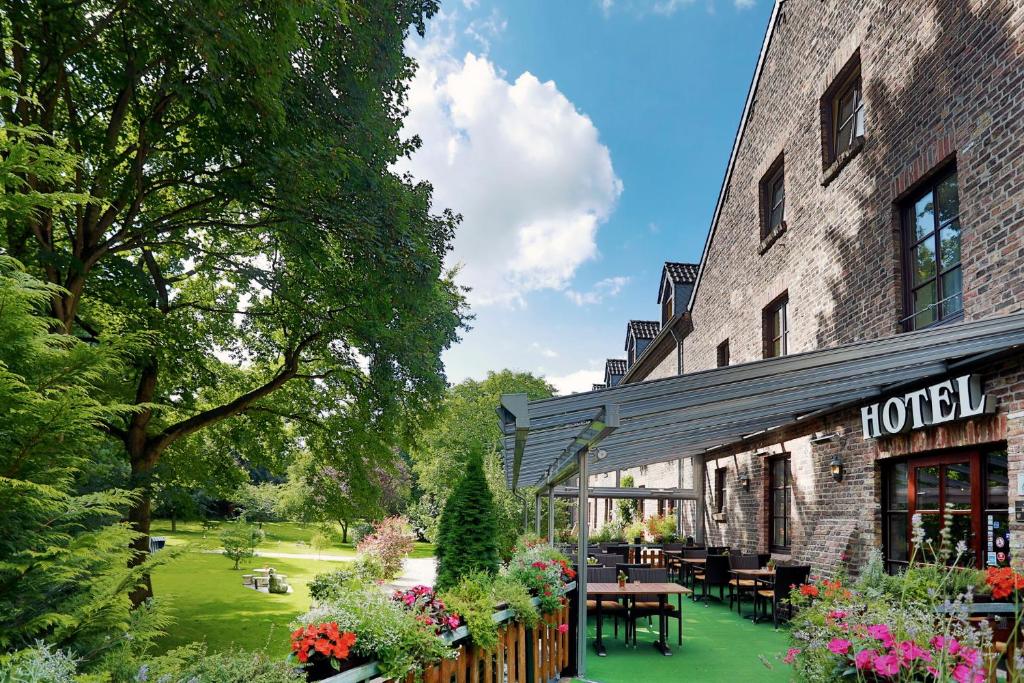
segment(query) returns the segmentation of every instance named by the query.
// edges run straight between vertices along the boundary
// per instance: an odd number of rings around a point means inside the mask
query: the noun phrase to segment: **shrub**
[[[233,569],[237,570],[242,559],[254,557],[255,547],[261,543],[264,537],[263,531],[252,525],[248,524],[243,520],[239,520],[226,525],[220,536],[221,543],[223,548],[223,554],[230,559],[235,560]]]
[[[623,532],[627,541],[631,542],[637,538],[644,539],[646,532],[646,527],[642,521],[637,520],[626,525]]]
[[[647,531],[649,536],[657,543],[665,543],[675,540],[677,527],[675,517],[671,515],[659,515],[651,517],[647,521]]]
[[[14,653],[5,661],[0,662],[0,681],[16,683],[74,683],[77,672],[77,662],[68,652],[54,648],[40,640],[34,648],[25,649]]]
[[[464,475],[448,499],[441,517],[436,553],[438,561],[436,585],[439,589],[450,588],[458,584],[461,578],[479,572],[495,575],[500,565],[497,543],[497,523],[495,517],[491,492],[488,486],[479,453],[470,457]]]
[[[415,615],[407,611],[376,587],[352,583],[335,588],[329,602],[319,605],[297,619],[292,628],[335,622],[341,631],[350,631],[356,634],[356,639],[351,651],[357,656],[378,661],[383,679],[400,679],[409,671],[425,663],[454,657],[454,651],[435,635],[434,629],[418,621]]]
[[[454,630],[461,625],[462,620],[457,611],[452,611],[430,586],[419,585],[406,590],[397,590],[392,594],[392,599],[406,610],[414,614],[419,621],[428,627],[432,627],[437,635]]]
[[[385,580],[391,580],[398,576],[401,571],[404,558],[411,552],[414,546],[414,537],[406,520],[402,517],[397,516],[388,518],[378,523],[374,528],[373,533],[363,538],[358,545],[357,550],[362,556],[376,560],[380,565],[381,578]]]
[[[457,585],[441,593],[441,600],[460,616],[467,625],[472,641],[481,648],[489,650],[496,646],[499,626],[493,619],[495,601],[489,587],[490,574],[480,572],[462,577]]]
[[[539,610],[544,613],[552,612],[566,603],[562,594],[568,582],[575,580],[575,572],[570,568],[564,555],[549,546],[534,545],[517,550],[504,571],[504,575],[526,587],[530,594],[540,599]]]
[[[235,649],[209,653],[204,643],[193,643],[174,649],[140,667],[131,681],[156,681],[162,683],[216,682],[221,683],[291,683],[305,679],[300,672],[285,662],[268,657],[264,652]]]
[[[352,525],[351,532],[350,532],[353,543],[357,544],[363,540],[367,536],[373,533],[374,526],[369,521],[361,520]]]

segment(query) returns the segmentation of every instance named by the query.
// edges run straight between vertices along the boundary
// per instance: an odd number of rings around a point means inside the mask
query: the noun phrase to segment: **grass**
[[[269,522],[262,525],[267,538],[258,546],[257,551],[297,554],[318,554],[310,545],[311,538],[320,529],[316,525],[287,522]],[[205,531],[199,522],[178,522],[176,531],[172,532],[170,528],[170,522],[166,520],[154,520],[151,530],[152,535],[167,537],[167,545],[179,545],[190,543],[198,547],[213,548],[219,547],[218,530]],[[318,552],[324,555],[355,557],[356,552],[354,543],[341,543],[340,527],[336,525],[331,528],[332,543]],[[409,557],[416,558],[428,558],[434,556],[434,546],[430,543],[418,543]]]
[[[602,683],[622,683],[639,680],[654,683],[685,680],[706,683],[735,683],[743,681],[782,682],[791,681],[791,670],[780,658],[790,644],[786,629],[775,631],[770,622],[755,624],[729,610],[727,601],[724,606],[713,601],[705,605],[683,598],[683,646],[677,646],[677,620],[670,619],[670,643],[674,655],[666,658],[652,646],[657,637],[657,620],[649,628],[645,620],[638,622],[639,644],[636,650],[623,644],[621,622],[618,640],[613,637],[612,619],[605,617],[603,640],[608,653],[607,657],[597,657],[592,648],[588,650],[586,680]],[[595,635],[595,623],[591,618],[588,631],[591,644]],[[744,616],[750,612],[750,603],[744,603]]]
[[[310,607],[308,583],[315,575],[335,570],[346,563],[337,561],[291,558],[255,558],[243,563],[240,570],[232,570],[233,562],[220,555],[202,551],[219,548],[218,531],[205,532],[199,523],[178,523],[176,532],[171,532],[169,522],[160,520],[153,524],[152,535],[166,536],[168,546],[188,546],[188,550],[175,560],[155,571],[152,578],[155,595],[166,603],[175,623],[157,645],[163,650],[196,641],[205,641],[211,651],[221,651],[235,644],[251,650],[260,648],[272,656],[285,656],[288,652],[288,625],[292,619]],[[268,523],[263,525],[269,541],[259,546],[259,551],[301,554],[316,554],[307,544],[317,527],[290,523]],[[267,594],[242,587],[242,574],[268,564],[287,576],[293,592],[285,595]],[[355,557],[353,544],[340,544],[340,537],[331,547],[321,550],[324,555]],[[411,557],[433,557],[433,544],[417,543]]]

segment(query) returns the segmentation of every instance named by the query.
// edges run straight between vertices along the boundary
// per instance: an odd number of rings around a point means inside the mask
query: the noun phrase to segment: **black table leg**
[[[666,598],[664,594],[659,594],[659,640],[654,643],[655,648],[659,650],[664,656],[672,656],[671,650],[667,643],[667,619],[665,610],[666,604]]]
[[[596,608],[595,612],[596,622],[596,638],[594,644],[595,650],[598,656],[603,657],[607,655],[606,650],[603,644],[602,635],[603,618],[602,611],[602,605],[603,601],[601,595],[596,595]]]

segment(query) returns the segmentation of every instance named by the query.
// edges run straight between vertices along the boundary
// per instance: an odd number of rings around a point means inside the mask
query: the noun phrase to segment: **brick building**
[[[627,365],[614,381],[628,384],[897,335],[912,330],[1006,316],[1024,310],[1024,3],[1020,0],[932,0],[848,3],[835,0],[782,0],[772,13],[700,264],[666,263],[657,295],[661,321],[631,322],[626,331]],[[865,437],[860,404],[712,451],[703,457],[706,541],[808,562],[826,572],[846,553],[857,563],[871,547],[881,547],[894,568],[906,560],[909,517],[919,511],[928,530],[936,534],[944,511],[953,511],[953,536],[966,540],[977,565],[1006,564],[1010,551],[1024,552],[1024,524],[1011,513],[1024,479],[1024,358],[1018,350],[973,367],[996,412],[876,438]],[[693,486],[690,460],[673,459],[591,477],[590,486],[614,486],[628,473],[638,486]],[[611,501],[594,499],[590,516],[592,529],[611,518]],[[678,509],[684,533],[694,533],[697,504]],[[663,502],[647,500],[644,514],[666,511]]]

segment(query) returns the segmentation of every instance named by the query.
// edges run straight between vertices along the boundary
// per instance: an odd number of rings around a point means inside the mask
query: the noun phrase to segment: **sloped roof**
[[[630,320],[627,326],[627,332],[626,345],[627,349],[630,334],[638,339],[652,339],[656,337],[661,328],[660,322],[656,321]]]
[[[624,375],[627,370],[627,359],[606,359],[606,375]]]
[[[692,283],[696,280],[699,269],[699,264],[671,262],[665,262],[664,266],[664,270],[675,284],[687,284]]]

